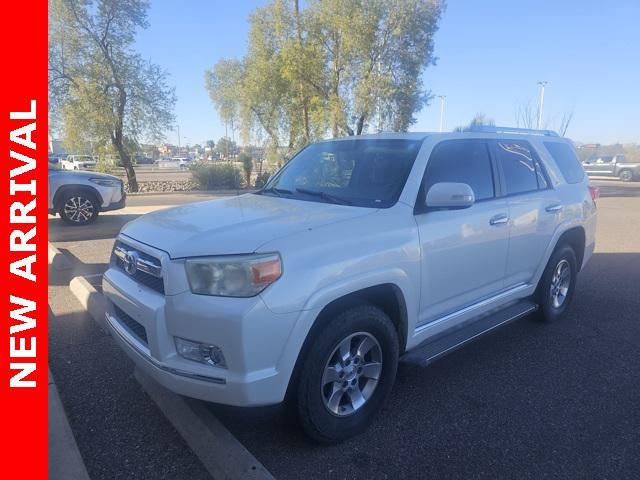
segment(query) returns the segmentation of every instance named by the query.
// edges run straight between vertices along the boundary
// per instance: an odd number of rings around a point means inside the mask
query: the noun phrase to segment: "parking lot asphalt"
[[[285,408],[240,409],[210,405],[212,411],[276,478],[586,478],[636,479],[640,477],[640,255],[640,184],[611,181],[592,181],[601,187],[596,253],[581,274],[569,316],[557,325],[542,325],[527,317],[499,330],[425,368],[401,364],[390,400],[371,428],[361,436],[337,446],[319,447],[306,439]],[[132,365],[108,337],[102,337],[84,320],[66,315],[59,305],[72,304],[64,295],[64,280],[49,288],[61,316],[50,324],[50,348],[52,369],[91,478],[206,478],[206,474],[177,434],[132,381]],[[89,267],[92,273],[103,271],[113,239],[90,240],[100,233],[100,218],[82,238],[55,244],[73,256],[78,272]]]

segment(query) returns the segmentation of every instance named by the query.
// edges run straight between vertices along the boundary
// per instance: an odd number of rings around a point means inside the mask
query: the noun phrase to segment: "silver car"
[[[109,211],[124,208],[126,196],[122,180],[115,176],[94,172],[57,170],[49,168],[48,175],[48,209],[50,214],[59,214],[63,221],[69,225],[78,226],[85,225],[93,222],[101,211]]]

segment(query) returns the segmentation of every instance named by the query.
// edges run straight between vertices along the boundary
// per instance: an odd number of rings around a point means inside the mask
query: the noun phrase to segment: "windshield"
[[[403,188],[422,142],[421,140],[382,139],[358,139],[356,140],[328,141],[310,145],[298,154],[267,183],[259,193],[311,201],[352,205],[375,208],[386,208],[395,204]]]

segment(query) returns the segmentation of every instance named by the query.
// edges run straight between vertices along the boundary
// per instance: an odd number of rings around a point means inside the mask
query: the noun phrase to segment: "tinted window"
[[[485,142],[471,141],[446,141],[436,146],[429,160],[426,173],[425,192],[433,185],[440,182],[457,182],[469,184],[474,192],[477,201],[494,197],[494,189],[492,168],[487,146]]]
[[[530,149],[525,143],[512,141],[497,141],[497,157],[504,174],[506,186],[506,194],[510,195],[534,191],[538,189],[538,172],[539,166],[537,166]]]
[[[584,171],[574,150],[571,146],[565,143],[545,142],[545,146],[553,158],[567,183],[578,183],[582,181],[584,177]]]
[[[259,193],[316,202],[340,202],[367,207],[389,207],[396,202],[403,188],[421,145],[422,140],[382,140],[359,139],[355,140],[328,141],[310,145],[293,158]]]

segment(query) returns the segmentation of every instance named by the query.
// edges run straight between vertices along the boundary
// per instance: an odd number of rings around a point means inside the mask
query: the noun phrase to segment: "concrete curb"
[[[96,290],[86,277],[80,276],[73,278],[69,285],[70,290],[90,315],[96,322],[103,332],[109,333],[106,323],[105,317],[106,309],[106,303],[103,295]],[[92,277],[103,276],[101,275],[94,275]]]
[[[177,191],[155,192],[133,192],[127,193],[127,196],[152,196],[171,195],[176,194],[195,195],[199,194],[227,196],[237,195],[241,195],[247,193],[252,193],[258,190],[254,189],[239,189],[237,190],[199,190]]]
[[[48,264],[52,266],[55,270],[63,270],[70,269],[72,266],[71,262],[68,257],[58,250],[52,243],[48,242]]]
[[[48,400],[48,478],[52,480],[89,480],[89,476],[72,432],[51,372],[49,369]]]
[[[145,391],[158,406],[194,452],[214,479],[219,480],[251,479],[256,480],[273,480],[274,478],[268,471],[221,423],[206,407],[204,402],[183,397],[167,390],[136,367],[134,375]]]

